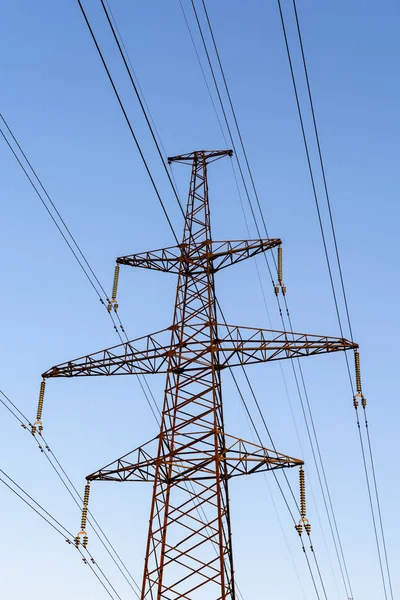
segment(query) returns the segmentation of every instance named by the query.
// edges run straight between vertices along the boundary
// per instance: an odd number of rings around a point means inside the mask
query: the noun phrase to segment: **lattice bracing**
[[[267,251],[281,244],[281,239],[259,239],[255,240],[215,241],[208,240],[203,242],[198,251],[204,254],[203,258],[208,260],[211,269],[214,273],[220,270]],[[143,253],[130,255],[118,258],[117,263],[119,264],[150,269],[177,274],[183,269],[186,276],[192,276],[197,275],[205,268],[203,263],[193,259],[186,251],[185,244]]]

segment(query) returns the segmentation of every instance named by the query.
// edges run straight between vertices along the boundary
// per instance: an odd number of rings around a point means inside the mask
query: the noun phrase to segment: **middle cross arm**
[[[187,444],[181,445],[175,450],[158,459],[154,457],[157,447],[158,438],[155,438],[146,444],[128,453],[88,476],[89,481],[97,480],[121,482],[126,481],[154,481],[157,465],[159,469],[158,477],[165,482],[173,482],[193,480],[215,479],[215,444],[213,431],[209,431],[202,439],[204,446],[202,453],[197,451],[196,444],[197,438],[189,438]],[[225,448],[218,451],[217,461],[226,463],[225,475],[226,479],[243,475],[248,475],[259,472],[303,465],[303,461],[224,433]]]
[[[43,374],[43,378],[112,375],[149,374],[172,372],[187,372],[203,370],[211,367],[211,354],[218,355],[218,368],[223,368],[313,355],[355,349],[359,346],[343,338],[314,335],[226,325],[219,325],[219,337],[211,343],[206,336],[200,341],[189,340],[180,346],[170,344],[166,334],[170,333],[170,329],[165,330],[54,366]],[[199,329],[205,329],[203,324]]]
[[[209,259],[212,263],[214,272],[222,269],[269,250],[281,244],[281,239],[257,239],[255,240],[242,240],[205,242],[198,248],[199,254],[193,256],[185,254],[185,245],[175,246],[143,253],[124,256],[117,259],[117,263],[130,266],[150,269],[177,274],[183,265],[184,272],[189,276],[197,274],[204,270],[204,260]]]

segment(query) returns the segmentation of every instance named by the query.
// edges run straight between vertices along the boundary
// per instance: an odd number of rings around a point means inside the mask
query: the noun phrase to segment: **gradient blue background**
[[[398,82],[400,10],[395,0],[337,2],[299,2],[299,11],[355,337],[360,344],[362,369],[395,594],[399,590],[398,445],[399,419],[397,365],[399,286],[398,282],[399,114],[400,89]],[[173,240],[75,1],[18,0],[0,4],[1,109],[101,281],[110,289],[116,256],[171,245]],[[306,163],[276,1],[208,1],[209,10],[271,236],[284,240],[284,277],[295,331],[339,335]],[[33,419],[41,373],[52,365],[118,343],[107,316],[4,142],[0,140],[1,202],[0,268],[2,348],[0,370],[0,387]],[[111,5],[167,153],[225,147],[177,0],[144,2],[113,1]],[[383,598],[351,395],[342,354],[302,361],[355,597],[369,600]],[[45,434],[75,484],[83,490],[84,476],[157,434],[156,425],[135,378],[50,380],[44,408]],[[271,477],[260,476],[232,482],[231,490],[236,579],[245,598],[303,598],[283,534],[283,530],[307,598],[315,598],[293,525]],[[2,485],[0,489],[0,582],[3,598],[90,599],[107,597],[79,556]],[[283,365],[302,445],[298,441],[278,363],[248,369],[279,451],[304,458],[315,497],[308,491],[309,518],[329,600],[344,596],[289,363]],[[0,465],[73,532],[78,530],[80,514],[28,435],[2,408],[0,426]],[[141,578],[151,486],[99,484],[93,486],[91,508],[139,582]],[[175,277],[127,268],[121,271],[119,294],[121,316],[131,339],[169,325],[172,317]],[[85,5],[177,231],[183,229],[180,216],[97,1],[87,0]],[[269,327],[254,263],[248,262],[218,275],[217,290],[229,323]],[[229,159],[210,168],[210,191],[214,239],[247,238],[247,233]],[[224,394],[227,430],[250,440],[252,435],[231,381],[227,376]],[[92,534],[89,547],[124,599],[133,596]],[[264,263],[259,262],[274,328],[281,326]],[[297,72],[301,68],[289,0],[283,1]],[[176,166],[174,171],[182,198],[186,196],[190,176],[186,167]],[[163,378],[149,382],[159,401],[162,396]],[[318,517],[319,512],[337,583],[337,590]],[[297,471],[287,474],[297,491]],[[187,14],[194,28],[189,1],[184,1]]]

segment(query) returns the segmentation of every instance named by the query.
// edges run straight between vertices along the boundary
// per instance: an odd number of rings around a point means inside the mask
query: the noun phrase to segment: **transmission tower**
[[[43,374],[43,378],[135,374],[166,373],[165,393],[159,434],[154,439],[88,476],[84,505],[83,531],[86,519],[89,484],[93,480],[114,481],[152,481],[153,487],[141,596],[141,600],[235,600],[235,593],[228,483],[231,478],[257,472],[303,465],[301,461],[225,433],[220,372],[229,367],[353,349],[358,346],[344,339],[227,325],[218,322],[214,278],[215,272],[281,245],[280,239],[266,239],[214,242],[211,235],[207,175],[207,165],[225,156],[232,156],[232,151],[197,151],[171,158],[168,162],[180,162],[191,165],[191,179],[182,242],[179,246],[118,258],[116,263],[178,274],[173,324],[165,330],[56,366]],[[86,532],[82,531],[85,546],[87,541]]]

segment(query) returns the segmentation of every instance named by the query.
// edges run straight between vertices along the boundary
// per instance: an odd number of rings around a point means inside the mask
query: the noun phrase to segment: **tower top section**
[[[168,157],[168,164],[171,164],[173,162],[181,162],[185,164],[192,164],[192,162],[200,159],[205,162],[213,162],[225,156],[233,157],[233,150],[214,150],[210,151],[204,150],[200,150],[198,151],[194,151],[190,153],[179,155],[172,157]]]

